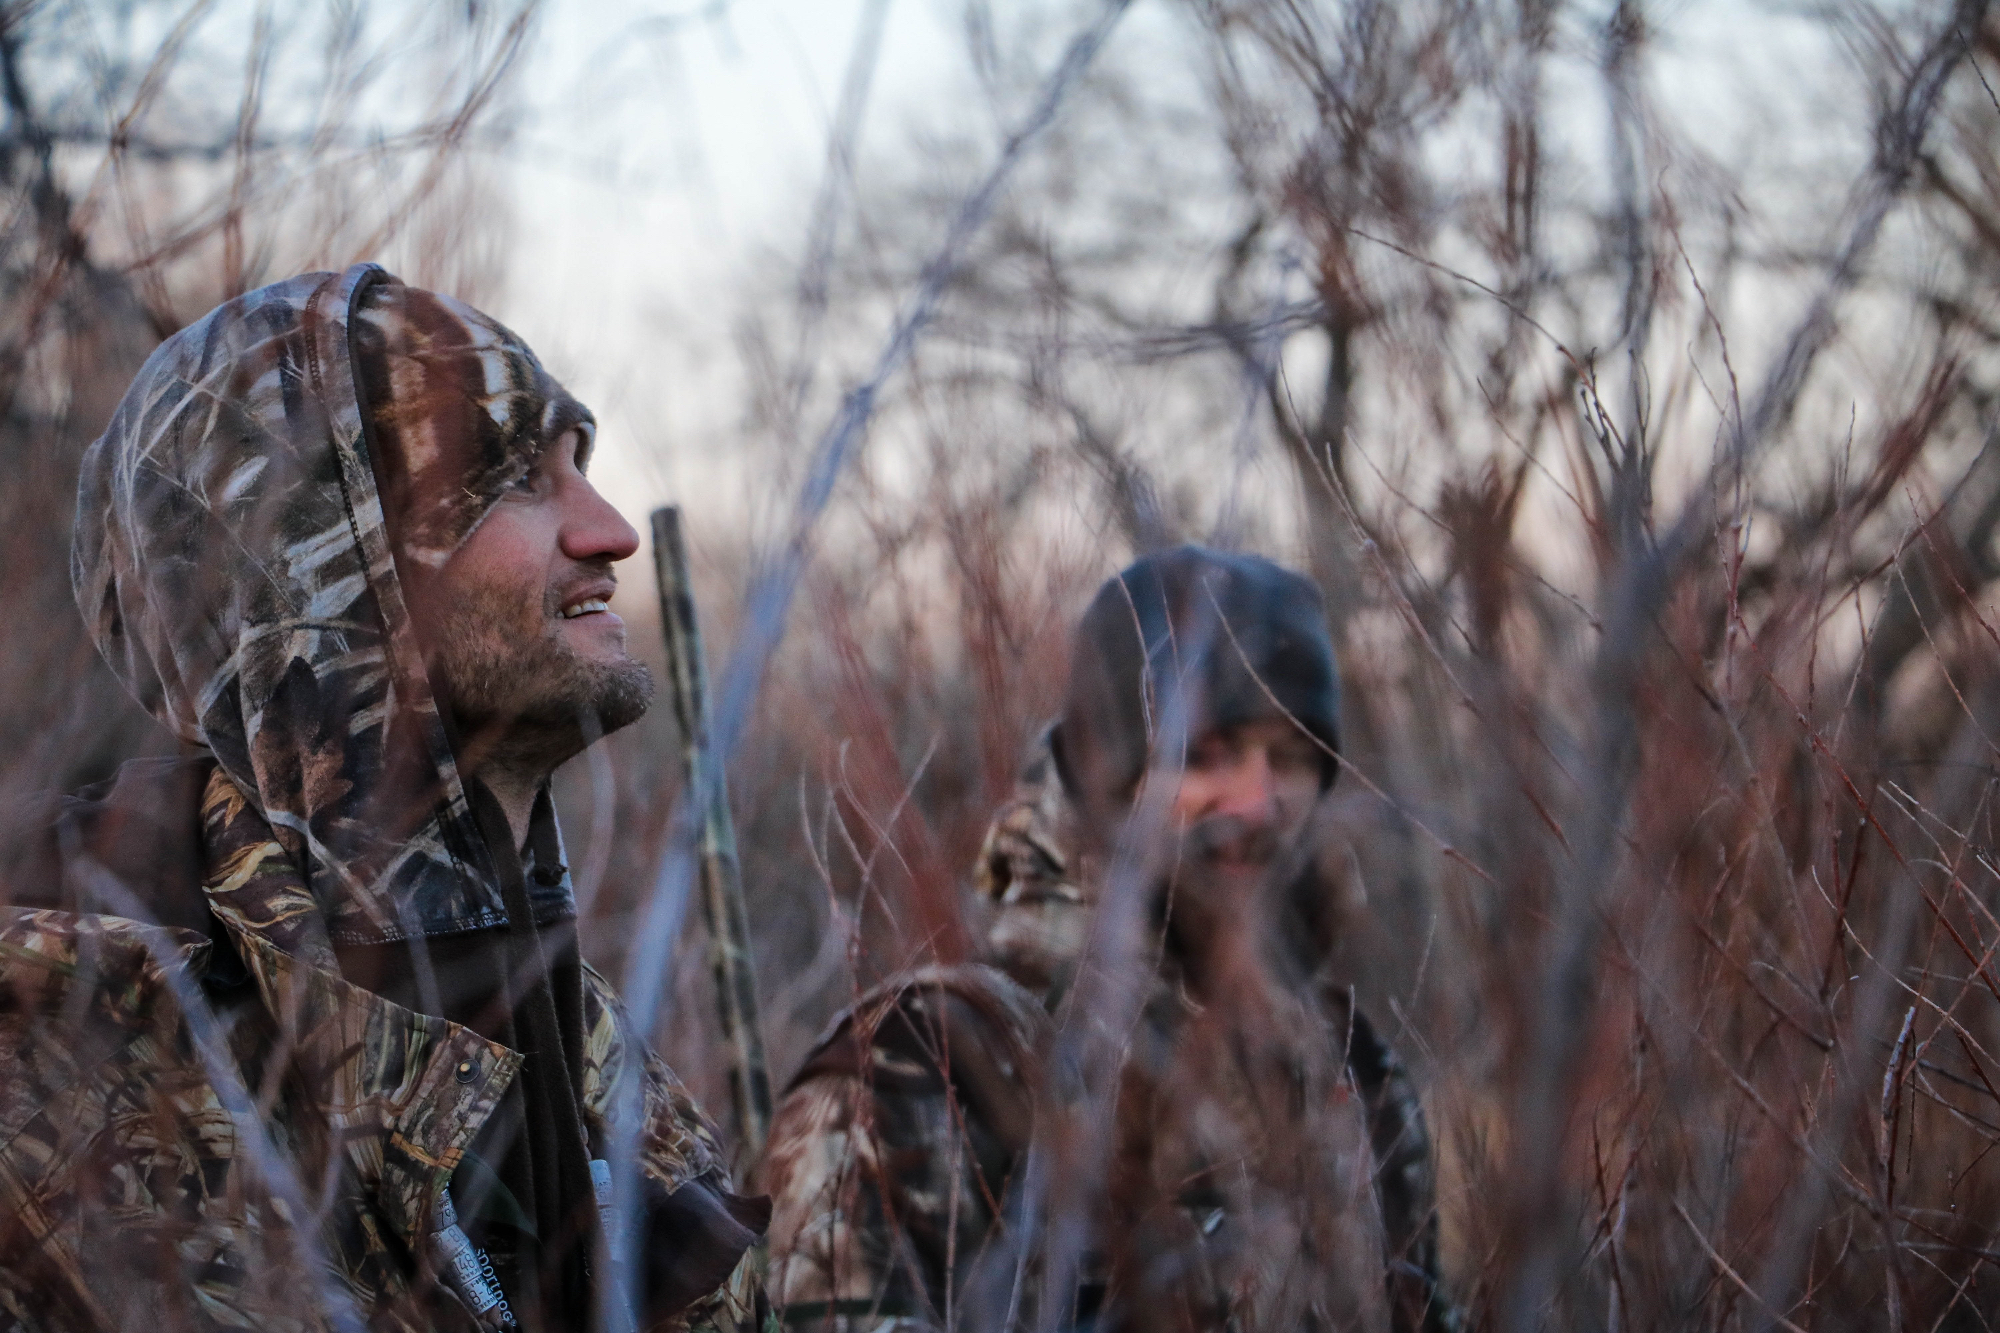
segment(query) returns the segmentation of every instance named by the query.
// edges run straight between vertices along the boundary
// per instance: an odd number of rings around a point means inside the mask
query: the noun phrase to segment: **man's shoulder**
[[[871,1211],[877,1188],[899,1201],[893,1213],[910,1222],[953,1193],[947,1182],[981,1182],[962,1197],[968,1215],[1003,1194],[1032,1137],[1041,1056],[1052,1022],[1033,996],[995,968],[970,964],[914,969],[877,984],[836,1017],[808,1054],[780,1102],[763,1165],[764,1177],[778,1201],[778,1249],[792,1247],[854,1179],[874,1181],[858,1200],[863,1229],[892,1225]],[[936,1232],[945,1229],[943,1217],[932,1217]]]
[[[107,915],[0,906],[0,978],[7,982],[13,999],[6,1012],[30,1016],[41,1014],[38,999],[55,1006],[47,1014],[88,1020],[141,1012],[158,999],[171,999],[177,974],[200,972],[212,942],[199,932]],[[75,985],[88,986],[94,1002],[80,1011],[69,995]]]
[[[973,873],[981,894],[995,903],[1052,896],[1080,900],[1082,895],[1073,883],[1076,816],[1055,768],[1046,729],[1031,747],[1010,796],[990,820]]]
[[[197,1126],[212,1124],[219,1104],[207,1073],[192,1051],[180,998],[208,948],[208,940],[192,932],[118,918],[36,909],[0,908],[0,1178],[0,1209],[70,1207],[87,1184],[84,1163],[102,1133],[135,1106],[150,1107],[147,1139],[204,1148],[212,1142]],[[54,1242],[51,1252],[61,1264],[79,1262],[73,1252]],[[0,1268],[21,1257],[0,1241]]]
[[[1052,1021],[1036,997],[997,969],[980,963],[913,969],[882,982],[836,1016],[816,1042],[787,1087],[786,1100],[860,1097],[885,1111],[949,1096],[961,1113],[1004,1146],[1024,1147],[1031,1127],[1033,1094]]]
[[[1037,998],[999,969],[979,962],[912,969],[878,983],[835,1016],[812,1045],[791,1086],[831,1073],[860,1074],[856,1061],[872,1050],[868,1063],[875,1072],[902,1073],[896,1066],[903,1063],[938,1065],[954,1044],[1007,1048],[1027,1056],[1038,1049],[1051,1020]]]

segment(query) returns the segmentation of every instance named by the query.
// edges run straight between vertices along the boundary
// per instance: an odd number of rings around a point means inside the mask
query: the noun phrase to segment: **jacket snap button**
[[[455,1075],[457,1081],[463,1084],[472,1082],[477,1074],[477,1068],[474,1062],[468,1060],[459,1062],[456,1068]]]

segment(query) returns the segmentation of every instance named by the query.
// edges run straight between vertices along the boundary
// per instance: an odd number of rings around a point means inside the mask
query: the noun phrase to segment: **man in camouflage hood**
[[[789,1325],[865,1330],[987,1326],[1008,1306],[1032,1314],[1032,1290],[1015,1303],[1006,1258],[1034,1247],[1019,1231],[1023,1167],[1034,1135],[1060,1143],[1079,1123],[1043,1073],[1061,1027],[1097,1023],[1104,988],[1083,985],[1101,900],[1124,860],[1146,896],[1137,1028],[1108,1045],[1123,1052],[1108,1150],[1073,1308],[1078,1323],[1100,1329],[1449,1328],[1452,1318],[1437,1289],[1430,1153],[1420,1106],[1396,1061],[1324,965],[1330,916],[1311,863],[1308,822],[1338,772],[1338,683],[1319,595],[1307,581],[1264,560],[1187,547],[1143,559],[1102,587],[1077,629],[1065,707],[990,829],[975,876],[993,907],[986,965],[930,969],[883,984],[837,1020],[793,1080],[774,1123],[763,1176],[774,1197],[771,1290]],[[1148,792],[1165,811],[1164,830],[1148,843],[1142,827]]]
[[[587,1327],[750,1328],[760,1298],[744,1255],[762,1229],[769,1205],[735,1195],[709,1126],[576,950],[574,897],[546,783],[558,763],[643,711],[652,687],[606,601],[638,538],[586,479],[595,423],[513,334],[477,311],[364,266],[295,278],[233,299],[166,341],[148,361],[83,464],[73,571],[79,604],[112,668],[184,744],[183,760],[129,765],[107,789],[64,801],[6,864],[0,924],[0,1327],[55,1329]],[[614,1144],[636,1144],[633,1271],[614,1273],[601,1215]]]

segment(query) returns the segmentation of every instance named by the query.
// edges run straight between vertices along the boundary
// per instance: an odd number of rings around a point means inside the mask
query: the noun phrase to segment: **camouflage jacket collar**
[[[357,1182],[371,1192],[382,1217],[413,1251],[426,1231],[438,1193],[519,1070],[523,1056],[456,1023],[414,1012],[341,978],[322,913],[282,847],[227,774],[217,767],[210,776],[201,811],[210,870],[205,887],[212,911],[227,931],[285,1048],[311,1054],[313,1108],[302,1108],[306,1117],[323,1118],[333,1142],[342,1144]]]

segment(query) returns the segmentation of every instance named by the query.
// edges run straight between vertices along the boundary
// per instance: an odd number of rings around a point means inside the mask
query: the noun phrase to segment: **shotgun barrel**
[[[746,907],[726,782],[711,742],[707,674],[679,509],[671,505],[652,511],[651,527],[671,692],[682,738],[686,800],[698,802],[701,897],[722,1024],[731,1055],[731,1088],[741,1162],[753,1163],[763,1150],[773,1112],[772,1093],[757,1000]]]

